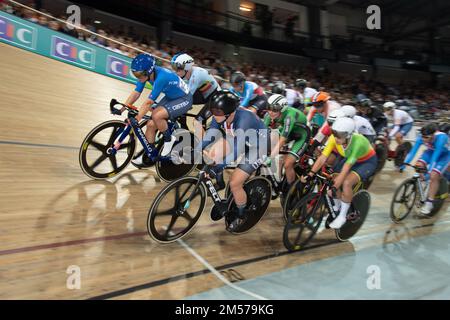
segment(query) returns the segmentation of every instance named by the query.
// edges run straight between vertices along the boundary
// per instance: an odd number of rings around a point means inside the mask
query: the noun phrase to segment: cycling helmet
[[[270,96],[268,100],[268,104],[267,109],[268,110],[276,112],[282,112],[288,107],[288,103],[286,98],[283,96],[279,94],[275,94],[271,96]]]
[[[343,111],[346,117],[353,118],[356,114],[356,110],[353,106],[349,105],[344,105],[339,109]]]
[[[370,99],[366,98],[359,101],[359,106],[363,107],[370,108],[372,104],[372,101]]]
[[[235,94],[228,90],[224,90],[215,92],[208,102],[208,108],[213,115],[220,116],[225,116],[229,115],[235,111],[239,107],[240,101],[239,97]]]
[[[131,66],[131,70],[135,77],[148,76],[154,71],[155,65],[155,58],[151,55],[143,53],[141,53],[132,60]]]
[[[328,93],[321,91],[319,92],[318,92],[312,97],[311,101],[313,106],[320,108],[330,99],[330,97]]]
[[[187,71],[191,70],[194,64],[194,59],[190,56],[187,54],[183,53],[179,53],[177,54],[176,54],[172,57],[171,64],[174,70],[182,70]]]
[[[352,119],[345,117],[337,119],[333,124],[332,127],[332,132],[334,136],[341,139],[345,139],[349,137],[354,132],[356,127],[354,122]]]
[[[304,79],[296,79],[295,82],[295,87],[304,88],[306,87],[307,83],[308,82]]]
[[[232,74],[230,80],[231,84],[235,85],[239,85],[245,82],[246,81],[246,77],[245,76],[242,72],[238,71]]]
[[[435,132],[439,130],[439,128],[437,124],[433,123],[429,123],[427,124],[421,128],[421,132],[422,136],[430,136],[434,134]]]
[[[276,82],[272,89],[272,93],[277,94],[284,94],[286,87],[286,86],[283,82],[279,81],[277,82]]]
[[[345,112],[340,109],[335,109],[337,110],[333,110],[329,115],[328,114],[327,121],[330,126],[338,119],[343,118],[346,116]]]
[[[393,102],[389,101],[385,103],[384,102],[383,109],[386,111],[392,110],[396,108],[396,104]]]

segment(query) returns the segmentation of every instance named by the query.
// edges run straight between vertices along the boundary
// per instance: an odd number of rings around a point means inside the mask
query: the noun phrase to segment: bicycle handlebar
[[[116,105],[120,105],[128,110],[138,111],[138,108],[134,106],[130,105],[127,105],[119,102],[115,99],[112,99],[110,102],[110,111],[112,114],[121,115],[121,110],[114,107]]]
[[[427,168],[426,168],[419,166],[412,165],[408,163],[403,163],[403,165],[408,166],[413,168],[419,173],[424,173],[424,174],[428,172]]]

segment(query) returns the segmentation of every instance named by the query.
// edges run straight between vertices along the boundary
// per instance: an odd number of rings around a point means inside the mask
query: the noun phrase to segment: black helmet
[[[365,99],[361,99],[359,102],[359,104],[361,107],[365,107],[370,108],[372,104],[371,100],[367,98],[363,98]]]
[[[437,124],[433,123],[429,123],[427,124],[421,128],[421,132],[422,136],[430,136],[434,134],[435,132],[439,130]]]
[[[242,72],[238,71],[235,71],[231,76],[230,81],[233,84],[241,84],[246,81],[246,77],[245,76]]]
[[[283,82],[279,81],[280,82],[276,82],[272,89],[272,93],[277,94],[284,94],[286,87],[286,86]]]
[[[305,88],[307,84],[307,81],[304,79],[296,79],[295,84],[296,87]]]
[[[238,107],[240,103],[239,97],[235,94],[228,90],[224,90],[215,92],[209,100],[208,104],[208,108],[213,115],[220,116],[228,115],[234,112]]]

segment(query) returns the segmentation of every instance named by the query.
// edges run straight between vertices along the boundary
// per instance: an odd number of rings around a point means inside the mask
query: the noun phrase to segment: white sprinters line
[[[208,269],[220,280],[228,286],[234,289],[243,293],[259,300],[269,300],[266,298],[261,296],[235,285],[229,281],[219,272],[201,256],[193,249],[189,246],[182,240],[178,238],[177,242],[183,247],[201,263]]]

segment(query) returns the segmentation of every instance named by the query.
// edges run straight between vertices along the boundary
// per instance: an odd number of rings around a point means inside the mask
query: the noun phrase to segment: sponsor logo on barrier
[[[111,55],[108,55],[107,59],[106,72],[110,75],[121,78],[127,78],[132,77],[130,71],[130,62],[127,61],[116,57]]]
[[[88,47],[67,39],[56,36],[52,36],[51,56],[77,65],[93,69],[95,66],[95,50]]]
[[[0,15],[0,39],[17,45],[31,50],[36,50],[37,31],[36,28],[28,26],[24,24]]]

